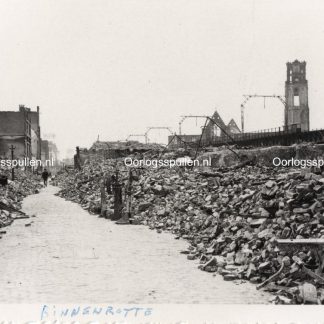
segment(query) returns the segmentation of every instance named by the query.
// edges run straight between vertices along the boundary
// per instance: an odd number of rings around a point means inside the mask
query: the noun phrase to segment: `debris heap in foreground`
[[[188,250],[183,252],[189,260],[199,259],[201,270],[220,273],[227,280],[235,280],[239,282],[246,280],[259,284],[270,278],[280,270],[279,274],[264,287],[274,293],[273,303],[324,303],[324,282],[300,270],[302,265],[310,269],[318,268],[320,259],[313,250],[303,245],[297,249],[287,250],[279,249],[277,239],[324,239],[324,177],[320,170],[284,169],[245,165],[239,168],[235,167],[209,172],[173,168],[149,169],[139,171],[138,181],[133,183],[133,224],[143,224],[158,232],[168,231],[190,242]],[[86,163],[81,171],[75,171],[71,173],[62,173],[59,177],[61,189],[59,195],[80,204],[93,213],[100,213],[100,184],[104,175],[110,172],[115,163],[111,160],[102,161],[97,160]],[[106,217],[110,217],[113,206],[113,197],[109,195]]]

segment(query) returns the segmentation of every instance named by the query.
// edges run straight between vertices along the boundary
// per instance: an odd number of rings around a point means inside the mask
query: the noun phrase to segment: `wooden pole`
[[[10,148],[11,152],[11,163],[12,165],[14,158],[14,152],[15,148],[12,144]],[[12,180],[13,182],[15,177],[14,172],[14,168],[11,164],[11,169]]]

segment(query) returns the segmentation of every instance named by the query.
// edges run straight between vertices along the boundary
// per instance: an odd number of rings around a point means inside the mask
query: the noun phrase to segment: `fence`
[[[215,145],[220,145],[228,143],[229,144],[234,144],[239,142],[255,140],[262,139],[270,137],[274,137],[283,136],[289,134],[293,134],[301,132],[301,124],[294,124],[292,125],[272,128],[261,130],[250,132],[234,134],[230,134],[230,136],[224,134],[224,136],[220,137],[216,137],[211,140],[204,141],[206,144]]]

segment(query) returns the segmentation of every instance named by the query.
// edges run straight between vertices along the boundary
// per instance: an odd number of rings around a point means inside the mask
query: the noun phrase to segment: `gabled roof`
[[[212,117],[212,118],[217,124],[218,126],[219,124],[220,128],[226,129],[226,126],[224,122],[217,111],[215,111]]]
[[[229,123],[228,122],[227,129],[232,133],[239,133],[241,132],[237,124],[233,118],[232,118]]]
[[[235,127],[239,129],[238,125],[237,124],[233,118],[232,118],[228,124],[228,127]]]

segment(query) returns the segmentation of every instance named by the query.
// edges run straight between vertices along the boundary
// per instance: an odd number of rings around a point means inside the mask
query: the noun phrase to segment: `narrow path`
[[[254,285],[248,283],[237,285],[232,282],[223,281],[222,276],[199,271],[195,261],[189,261],[179,252],[187,247],[187,242],[175,239],[171,234],[166,233],[158,234],[144,226],[119,226],[108,220],[89,214],[76,204],[53,195],[58,189],[50,186],[38,194],[27,197],[23,204],[23,210],[30,215],[36,215],[30,219],[18,220],[10,226],[0,242],[1,265],[0,270],[0,303],[35,302],[96,303],[100,302],[121,303],[267,303],[270,295],[256,290]],[[32,222],[31,226],[24,225]]]

